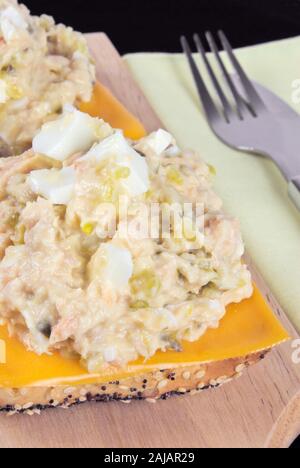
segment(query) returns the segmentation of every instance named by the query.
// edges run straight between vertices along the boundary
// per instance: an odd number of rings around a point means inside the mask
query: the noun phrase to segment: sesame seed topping
[[[203,370],[199,370],[201,371],[198,371],[195,377],[198,379],[201,379],[205,377],[206,372]]]
[[[28,402],[30,403],[25,404],[22,409],[24,410],[28,410],[28,409],[33,407],[34,405],[34,403],[32,402]]]
[[[146,401],[151,404],[153,404],[157,403],[157,400],[155,399],[147,398]]]
[[[205,385],[204,383],[200,383],[197,385],[197,389],[201,390],[202,389],[206,386]]]
[[[75,392],[76,392],[76,388],[74,387],[69,387],[68,389],[67,387],[64,391],[65,396],[66,395],[70,395]]]
[[[163,378],[164,380],[164,377],[161,372],[157,372],[154,376],[156,380],[161,381]]]
[[[160,390],[164,388],[168,385],[168,380],[166,379],[161,381],[158,383],[158,389]]]
[[[191,373],[187,371],[185,372],[184,372],[182,376],[184,380],[190,380],[191,376]]]
[[[119,386],[120,390],[127,391],[130,389],[126,386],[120,386],[120,388]],[[106,389],[102,391],[104,391],[107,389],[104,387],[102,387]]]

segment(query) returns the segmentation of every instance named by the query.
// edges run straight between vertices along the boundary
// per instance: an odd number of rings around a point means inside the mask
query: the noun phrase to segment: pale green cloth
[[[194,148],[200,151],[204,159],[217,168],[216,189],[223,198],[226,209],[240,219],[247,249],[266,281],[288,315],[300,331],[300,214],[291,203],[287,195],[287,184],[273,163],[266,159],[234,151],[222,144],[213,134],[206,123],[186,60],[182,54],[129,54],[124,59],[166,128],[177,138],[179,144],[184,147]],[[300,77],[300,38],[287,40],[239,50],[238,56],[252,78],[270,88],[300,112],[300,105],[292,102],[292,83]]]

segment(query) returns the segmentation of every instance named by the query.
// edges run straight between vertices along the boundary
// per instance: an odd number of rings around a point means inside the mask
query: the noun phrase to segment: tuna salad
[[[40,17],[32,16],[26,7],[15,0],[0,0],[0,156],[18,155],[31,147],[32,140],[41,125],[47,121],[56,118],[62,111],[63,105],[68,104],[74,105],[80,101],[89,101],[92,95],[95,78],[95,67],[89,54],[87,44],[84,36],[61,24],[57,25],[51,17],[44,15]]]
[[[221,201],[212,188],[214,172],[194,151],[182,151],[168,132],[160,130],[139,141],[130,141],[103,121],[95,119],[67,105],[60,119],[46,123],[33,140],[33,148],[20,156],[0,160],[0,317],[8,326],[11,334],[18,337],[28,349],[40,354],[58,351],[64,355],[79,358],[91,373],[113,366],[120,367],[140,357],[148,359],[158,351],[174,350],[180,352],[183,341],[196,341],[210,328],[217,328],[225,314],[227,305],[239,302],[252,295],[251,275],[242,260],[244,247],[238,222],[223,212]],[[148,222],[155,211],[157,223]],[[176,232],[181,221],[183,232]],[[190,206],[186,214],[182,206]],[[151,224],[151,232],[144,229]]]

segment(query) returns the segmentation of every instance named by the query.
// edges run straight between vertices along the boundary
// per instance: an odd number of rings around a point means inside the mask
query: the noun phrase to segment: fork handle
[[[300,175],[295,177],[289,182],[289,195],[291,199],[294,203],[295,205],[298,209],[300,212]]]

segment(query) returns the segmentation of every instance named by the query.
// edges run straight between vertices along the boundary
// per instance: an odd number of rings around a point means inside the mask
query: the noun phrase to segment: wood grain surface
[[[239,379],[221,388],[204,392],[196,396],[175,397],[167,401],[162,401],[152,404],[145,402],[134,402],[129,405],[120,403],[88,404],[68,410],[48,410],[38,417],[16,416],[10,418],[0,415],[0,447],[83,448],[95,447],[116,448],[153,448],[252,447],[287,447],[300,432],[300,364],[293,363],[292,356],[295,351],[289,341],[275,350],[261,363],[251,368]],[[98,79],[113,91],[116,97],[138,116],[149,131],[162,125],[129,73],[124,63],[108,39],[103,33],[88,35],[89,44],[97,63]],[[252,265],[255,279],[276,314],[294,338],[299,338],[286,316]]]

